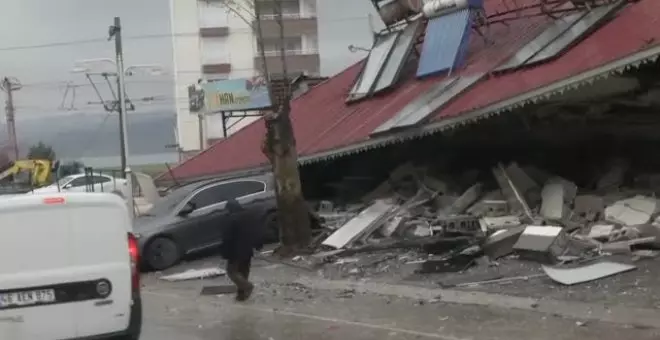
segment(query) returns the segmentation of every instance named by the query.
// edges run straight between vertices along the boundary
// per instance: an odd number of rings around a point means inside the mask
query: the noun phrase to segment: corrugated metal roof
[[[435,75],[462,66],[465,61],[465,54],[464,52],[467,48],[467,42],[471,32],[471,10],[466,8],[458,11],[437,17],[428,20],[427,26],[416,76],[421,77]]]
[[[363,64],[356,64],[292,102],[292,118],[301,162],[305,163],[338,157],[387,145],[411,138],[415,138],[473,120],[479,119],[547,96],[568,86],[577,86],[625,67],[631,63],[637,64],[660,54],[660,48],[647,52],[642,49],[655,39],[659,39],[660,0],[642,0],[622,11],[617,18],[554,61],[500,76],[493,76],[477,84],[436,113],[431,123],[414,131],[404,131],[376,137],[368,137],[372,131],[399,112],[410,102],[442,80],[438,78],[421,80],[407,79],[388,95],[375,97],[353,105],[345,105],[344,100]],[[264,132],[263,121],[259,120],[173,169],[174,176],[181,178],[201,177],[258,168],[267,164],[260,148]],[[510,26],[498,25],[491,27],[488,37],[496,43],[490,45],[481,39],[471,39],[466,69],[459,75],[467,75],[491,71],[541,32],[549,18],[539,17],[511,22]],[[498,0],[491,0],[486,3],[487,10],[497,10],[491,6],[501,4]]]

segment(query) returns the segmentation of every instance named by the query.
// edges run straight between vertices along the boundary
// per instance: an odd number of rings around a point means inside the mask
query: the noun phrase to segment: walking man
[[[237,301],[244,301],[248,299],[252,293],[254,286],[249,280],[251,261],[254,254],[254,249],[260,250],[263,246],[262,225],[255,214],[245,209],[234,199],[230,199],[226,204],[226,208],[229,214],[229,223],[225,226],[219,226],[223,228],[223,242],[221,248],[221,255],[227,262],[226,270],[229,278],[238,287],[236,298]]]

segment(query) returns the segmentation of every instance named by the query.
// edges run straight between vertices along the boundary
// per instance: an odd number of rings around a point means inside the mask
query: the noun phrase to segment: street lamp
[[[132,173],[128,165],[128,136],[127,129],[125,87],[124,77],[134,75],[137,71],[146,70],[146,73],[154,75],[163,73],[163,68],[158,65],[135,65],[125,68],[119,51],[117,61],[107,58],[90,59],[77,61],[72,72],[81,73],[85,73],[98,95],[100,94],[90,77],[95,66],[100,64],[113,65],[115,69],[114,74],[112,71],[108,72],[100,72],[104,77],[112,89],[108,76],[112,75],[117,77],[117,93],[116,98],[118,102],[117,108],[119,113],[120,135],[120,149],[121,171],[127,181],[129,194],[128,201],[129,208],[134,214],[135,210],[133,196],[133,192]],[[115,18],[116,27],[118,25],[118,18]],[[120,39],[117,35],[116,39]]]

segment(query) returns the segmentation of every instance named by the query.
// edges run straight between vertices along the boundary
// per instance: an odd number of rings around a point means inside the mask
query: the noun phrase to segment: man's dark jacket
[[[248,210],[244,208],[235,200],[229,200],[226,205],[229,216],[227,225],[220,225],[219,228],[222,228],[222,245],[220,249],[221,256],[227,260],[247,260],[253,256],[253,249],[262,249],[264,241],[264,230],[265,226],[261,217],[253,211]]]

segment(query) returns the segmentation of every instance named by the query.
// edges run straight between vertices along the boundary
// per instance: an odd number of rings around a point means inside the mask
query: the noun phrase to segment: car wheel
[[[146,248],[144,256],[147,264],[151,269],[159,271],[172,267],[180,261],[181,253],[178,245],[171,239],[164,237],[158,237],[151,241]]]

